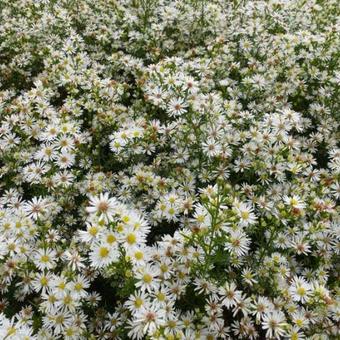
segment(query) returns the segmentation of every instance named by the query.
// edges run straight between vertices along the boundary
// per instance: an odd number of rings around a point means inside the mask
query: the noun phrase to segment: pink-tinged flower
[[[86,211],[91,214],[97,214],[100,218],[104,218],[107,221],[112,221],[114,216],[116,212],[117,202],[115,198],[109,198],[109,194],[107,193],[101,193],[99,197],[93,196],[90,199],[90,206],[86,208]]]
[[[170,117],[171,116],[179,116],[183,114],[187,111],[188,104],[186,104],[182,98],[176,98],[172,99],[171,99],[168,105],[168,109]]]

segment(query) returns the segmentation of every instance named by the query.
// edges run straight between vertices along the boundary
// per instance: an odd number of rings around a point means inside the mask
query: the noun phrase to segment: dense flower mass
[[[137,339],[186,340],[201,339],[336,339],[340,338],[339,237],[340,162],[339,135],[339,33],[338,0],[75,0],[0,0],[0,339],[16,340]]]

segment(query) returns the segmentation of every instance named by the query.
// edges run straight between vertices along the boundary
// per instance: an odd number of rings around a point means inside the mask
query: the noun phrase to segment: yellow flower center
[[[160,267],[161,271],[164,273],[166,273],[168,270],[168,266],[166,264],[162,264]]]
[[[143,300],[142,299],[137,297],[134,303],[134,304],[136,308],[140,308],[143,304]]]
[[[136,243],[136,235],[131,233],[127,235],[126,239],[127,243],[131,245]]]
[[[58,288],[63,289],[61,290],[65,289],[66,285],[67,284],[63,281],[59,283]]]
[[[124,226],[122,224],[118,224],[117,226],[117,230],[120,234],[124,229]]]
[[[198,215],[196,218],[199,223],[203,223],[205,219],[205,216],[203,215]]]
[[[104,247],[101,247],[99,251],[99,254],[101,258],[104,258],[108,256],[109,252],[108,248]]]
[[[42,286],[46,286],[48,284],[48,280],[44,275],[42,278],[41,276],[40,282]]]
[[[78,291],[82,290],[83,288],[83,284],[79,282],[77,282],[74,286],[75,290]]]
[[[291,336],[291,340],[298,340],[299,338],[298,334],[297,333],[293,333]]]
[[[41,262],[45,263],[49,262],[49,256],[45,255],[42,255],[41,258]]]
[[[73,336],[75,334],[73,329],[72,328],[68,328],[65,332],[66,335],[69,336]]]
[[[290,203],[292,206],[295,206],[299,203],[297,199],[293,198],[291,198]]]
[[[304,296],[306,292],[305,288],[303,287],[299,287],[297,290],[297,294],[301,296]]]
[[[67,305],[71,303],[72,301],[72,300],[71,296],[68,295],[64,297],[63,301],[65,305]]]
[[[152,282],[152,276],[149,274],[144,274],[143,276],[143,280],[144,282],[149,284],[150,283]]]
[[[92,236],[96,236],[96,235],[98,232],[98,228],[95,226],[91,226],[89,229],[89,234]]]
[[[62,324],[64,321],[64,316],[62,315],[58,315],[55,319],[56,324]]]
[[[57,301],[56,297],[54,295],[50,295],[49,294],[48,301],[53,304],[54,303]]]
[[[107,239],[107,243],[111,244],[115,242],[116,242],[116,237],[112,234],[110,234],[108,235],[106,241]]]
[[[242,219],[247,220],[248,219],[250,214],[249,213],[248,211],[242,211],[241,214]]]
[[[161,292],[160,291],[157,295],[158,300],[160,301],[164,301],[166,297],[165,294],[164,294]]]
[[[296,325],[300,327],[300,329],[303,325],[303,320],[299,319],[296,320]]]
[[[122,217],[122,221],[125,223],[128,223],[130,221],[130,217],[126,215]]]
[[[142,252],[141,251],[137,251],[135,254],[135,258],[138,260],[142,260],[144,256]]]

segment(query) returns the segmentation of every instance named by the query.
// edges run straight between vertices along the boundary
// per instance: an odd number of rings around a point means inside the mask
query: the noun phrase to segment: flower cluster
[[[339,243],[340,151],[338,142],[340,69],[338,63],[340,39],[336,0],[236,0],[76,0],[2,0],[0,4],[0,174],[0,338],[8,340],[157,339],[163,340],[196,339],[337,339],[340,335]]]

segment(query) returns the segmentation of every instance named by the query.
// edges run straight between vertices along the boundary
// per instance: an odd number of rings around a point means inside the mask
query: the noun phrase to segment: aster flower
[[[291,294],[294,301],[298,301],[305,302],[307,301],[310,295],[311,291],[311,287],[309,283],[302,277],[295,276],[292,281],[289,289],[290,293]]]
[[[148,291],[149,293],[158,289],[160,280],[158,279],[159,271],[155,266],[145,265],[147,266],[142,267],[138,269],[136,275],[136,279],[139,281],[136,283],[136,287],[141,287],[139,288],[143,291]]]
[[[240,230],[230,230],[230,235],[225,246],[225,249],[237,255],[237,256],[241,256],[245,255],[248,251],[249,249],[249,245],[250,241],[247,237],[245,233]]]
[[[106,266],[110,264],[118,259],[118,254],[117,250],[104,243],[95,243],[91,248],[90,258],[92,265],[96,268],[100,268]]]
[[[69,168],[73,165],[75,161],[75,157],[74,154],[71,153],[66,151],[61,151],[61,152],[58,156],[56,162],[59,167],[63,169],[65,168]]]
[[[306,205],[305,204],[301,199],[299,196],[293,195],[295,196],[284,196],[283,198],[285,203],[293,208],[300,209],[304,209]]]
[[[220,288],[219,293],[222,297],[222,305],[226,306],[228,308],[234,307],[237,303],[241,297],[241,291],[237,290],[234,282],[229,283],[227,281],[224,286]]]
[[[336,201],[339,197],[340,150],[338,146],[338,86],[340,79],[337,60],[339,42],[336,0],[318,1],[245,1],[230,2],[165,0],[141,1],[49,1],[1,0],[1,12],[0,133],[0,338],[24,340],[81,339],[91,336],[100,339],[184,339],[333,338],[338,335],[339,305],[337,298],[337,256],[339,252],[339,220]]]
[[[282,312],[278,311],[274,311],[272,312],[264,315],[263,317],[262,326],[266,331],[266,336],[269,337],[273,337],[278,339],[285,334],[285,332],[284,328],[286,324],[286,320],[284,315]]]
[[[33,197],[31,201],[29,202],[25,202],[23,206],[23,209],[25,213],[26,213],[28,217],[31,217],[36,220],[37,219],[43,217],[47,212],[47,208],[49,204],[47,200],[41,197]]]
[[[187,109],[188,106],[182,98],[175,98],[171,99],[168,105],[168,109],[170,116],[179,116],[185,113]]]
[[[253,211],[251,206],[245,203],[240,203],[236,205],[236,208],[235,208],[240,219],[240,224],[241,226],[245,226],[253,224],[256,222],[256,216]]]
[[[112,221],[114,216],[116,213],[117,202],[114,198],[110,198],[108,193],[106,192],[107,193],[102,193],[97,197],[91,196],[89,201],[90,205],[90,206],[86,208],[87,212],[93,214],[97,214],[100,218],[104,218],[108,221]]]
[[[36,266],[41,270],[48,269],[52,269],[55,265],[56,256],[56,252],[54,250],[50,249],[44,249],[46,250],[41,249],[37,251],[34,256]]]

